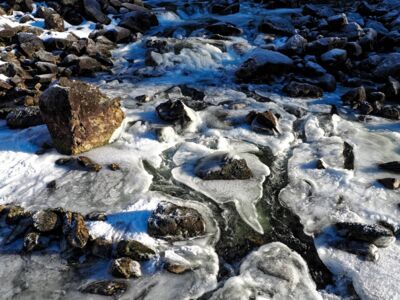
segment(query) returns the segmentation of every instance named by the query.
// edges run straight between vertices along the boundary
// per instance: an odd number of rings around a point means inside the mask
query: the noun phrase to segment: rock
[[[167,202],[161,202],[152,213],[148,220],[148,231],[149,235],[158,238],[162,238],[185,239],[193,237],[200,236],[205,234],[205,223],[202,216],[199,212],[192,208],[180,206]]]
[[[307,41],[304,37],[299,34],[295,34],[287,40],[283,46],[279,48],[279,51],[288,55],[294,55],[292,54],[301,55],[305,50],[307,45]]]
[[[7,124],[11,129],[26,128],[44,124],[40,111],[39,107],[33,106],[28,107],[19,107],[12,110],[8,113],[6,118]]]
[[[131,259],[127,257],[124,257],[113,260],[113,261],[111,265],[111,274],[115,277],[128,279],[129,278],[136,278],[141,277],[141,270],[140,265],[138,262]]]
[[[225,36],[238,36],[242,34],[244,32],[243,31],[235,26],[235,25],[228,23],[219,22],[211,25],[206,26],[205,29],[214,34],[219,34]]]
[[[42,40],[34,34],[32,33],[25,32],[21,32],[17,34],[19,45],[24,54],[28,56],[28,57],[32,57],[34,53],[45,48]]]
[[[322,159],[318,159],[317,162],[317,166],[316,164],[317,169],[326,169],[326,164]]]
[[[32,224],[32,219],[28,217],[23,217],[15,221],[15,223],[11,224],[12,223],[8,223],[6,224],[12,225],[16,225],[8,236],[5,238],[4,243],[6,245],[13,243],[13,242],[22,237],[29,231],[30,231]]]
[[[246,180],[252,178],[253,175],[252,172],[248,166],[246,160],[234,155],[222,152],[218,152],[211,155],[201,158],[196,165],[195,170],[195,174],[199,177],[204,180]]]
[[[373,225],[356,223],[342,222],[344,223],[336,223],[335,227],[339,235],[347,239],[352,240],[364,241],[373,244],[378,247],[386,247],[391,244],[395,240],[394,233],[390,230],[382,225],[374,224]]]
[[[353,170],[354,168],[354,162],[355,158],[354,157],[353,146],[346,142],[344,142],[343,154],[344,158],[344,168],[348,170]]]
[[[292,69],[294,67],[293,60],[287,56],[281,53],[275,51],[258,49],[253,54],[250,59],[243,63],[241,67],[236,71],[236,76],[240,81],[247,82],[260,82],[267,81],[271,79],[273,75],[281,75]]]
[[[156,107],[156,112],[160,119],[166,122],[171,123],[177,124],[185,128],[192,120],[188,112],[187,108],[181,100],[169,100],[166,102],[162,103]]]
[[[240,1],[238,0],[213,0],[215,1],[211,1],[210,7],[209,9],[212,14],[224,15],[228,15],[238,13],[240,10]]]
[[[150,259],[155,255],[155,251],[139,242],[134,240],[122,240],[118,242],[117,247],[117,253],[118,257],[128,257],[134,260],[141,261],[149,260]]]
[[[400,118],[400,108],[397,108],[393,106],[384,106],[380,112],[380,114],[382,117],[394,120],[399,120]]]
[[[121,43],[126,43],[130,41],[131,33],[132,32],[128,29],[123,27],[118,26],[114,26],[113,28],[107,30],[103,35],[111,41],[118,44]]]
[[[65,212],[64,215],[63,226],[62,230],[65,237],[69,245],[73,247],[73,248],[77,248],[81,249],[85,247],[89,239],[89,232],[87,228],[83,217],[81,214],[73,212]]]
[[[259,31],[263,33],[275,34],[282,35],[291,36],[295,33],[295,29],[292,23],[289,19],[279,16],[272,15],[274,16],[269,16],[265,17],[259,26]]]
[[[111,241],[107,240],[104,238],[95,238],[91,243],[91,251],[92,255],[102,258],[107,259],[111,257],[112,253],[113,246]]]
[[[159,25],[156,15],[149,10],[143,7],[137,6],[135,11],[132,11],[123,15],[121,21],[118,26],[124,27],[130,30],[135,33],[144,33],[151,29],[151,27]]]
[[[36,232],[30,232],[25,235],[23,245],[23,251],[28,252],[30,252],[38,250],[42,250],[49,246],[50,240],[48,237],[43,236]]]
[[[373,244],[370,244],[366,242],[350,240],[338,240],[340,241],[335,241],[331,246],[340,250],[360,256],[366,260],[376,262],[379,258],[378,248]]]
[[[253,111],[252,111],[246,116],[246,120],[251,126],[253,131],[270,134],[274,136],[275,132],[279,134],[280,133],[278,129],[278,120],[273,112],[269,111],[267,111],[260,113]]]
[[[103,65],[96,59],[85,55],[78,58],[76,66],[76,73],[79,75],[91,75],[97,72],[104,71]]]
[[[383,89],[384,94],[389,98],[387,99],[397,99],[399,96],[400,98],[400,82],[398,81],[394,78],[390,76],[389,76]]]
[[[7,213],[6,218],[5,220],[8,225],[14,225],[21,221],[23,219],[30,216],[30,213],[26,211],[22,207],[13,205],[7,208]]]
[[[121,281],[110,280],[106,280],[104,281],[98,281],[92,282],[79,290],[84,293],[97,294],[105,296],[117,296],[122,294],[125,293],[128,288],[128,286],[127,282]]]
[[[335,15],[328,18],[327,21],[330,30],[332,30],[339,29],[345,25],[348,24],[348,20],[346,14],[342,13],[342,14]]]
[[[95,0],[83,0],[82,3],[84,11],[89,20],[103,24],[109,24],[111,21],[102,11],[99,1]]]
[[[358,108],[361,114],[367,115],[373,112],[374,110],[373,106],[368,102],[364,102],[360,103],[360,104]]]
[[[40,109],[44,122],[46,123],[52,137],[54,146],[60,153],[74,155],[107,144],[115,130],[121,125],[124,115],[118,99],[111,100],[107,97],[97,88],[91,85],[78,81],[62,78],[59,83],[48,88],[40,97]]]
[[[46,16],[45,17],[45,28],[48,29],[57,31],[62,32],[64,31],[64,21],[62,17],[58,14],[54,13],[55,14],[50,14]]]
[[[53,190],[57,188],[57,184],[56,180],[53,180],[51,181],[46,184],[46,188]]]
[[[85,170],[95,172],[99,172],[102,168],[102,166],[94,162],[94,161],[87,157],[83,156],[79,156],[77,160],[77,161]]]
[[[121,170],[121,168],[119,164],[115,163],[111,163],[108,167],[110,170],[115,171]]]
[[[366,91],[364,87],[362,86],[357,88],[356,88],[349,91],[343,95],[342,94],[341,99],[345,105],[349,105],[353,107],[356,107],[360,105],[361,103],[366,101],[367,100]]]
[[[347,43],[345,48],[346,48],[347,53],[349,57],[359,57],[363,54],[363,50],[359,43],[355,42],[350,42],[348,43]]]
[[[92,212],[85,215],[85,220],[88,221],[106,221],[107,219],[107,215],[105,213],[101,212]]]
[[[341,35],[345,37],[349,40],[355,40],[359,38],[364,35],[364,31],[363,29],[358,23],[354,22],[350,22],[350,23],[343,26],[341,30]]]
[[[306,83],[302,83],[294,81],[291,81],[290,83],[283,88],[283,90],[288,96],[298,98],[306,97],[313,98],[319,98],[323,96],[323,91],[320,87]]]
[[[395,190],[400,188],[400,179],[398,178],[384,178],[382,179],[378,179],[378,182],[384,186],[385,188]]]
[[[400,53],[388,53],[390,54],[385,54],[381,57],[381,61],[373,72],[373,75],[379,78],[380,79],[385,79],[389,77],[390,76],[397,78],[400,76]]]
[[[28,12],[32,12],[33,8],[33,0],[9,0],[8,3],[13,10],[17,11]]]
[[[40,233],[47,233],[55,230],[61,226],[61,221],[56,213],[50,209],[46,209],[48,210],[42,210],[35,213],[34,213],[32,217],[33,221],[33,227]]]
[[[191,269],[190,265],[188,265],[177,263],[169,263],[169,262],[165,264],[165,269],[169,272],[175,274],[181,274],[190,271]]]
[[[319,55],[335,48],[342,49],[346,46],[347,42],[347,38],[331,37],[325,37],[316,40],[307,44],[306,51],[311,54],[317,54]]]
[[[347,51],[343,49],[339,49],[335,48],[335,49],[330,50],[321,55],[321,62],[325,64],[331,65],[335,65],[344,63],[346,61],[347,57]]]
[[[386,171],[387,171],[400,174],[400,161],[393,161],[391,162],[383,163],[378,165],[379,167],[380,168]]]

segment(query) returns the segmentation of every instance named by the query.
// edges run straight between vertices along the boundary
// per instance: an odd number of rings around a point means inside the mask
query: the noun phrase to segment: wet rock
[[[348,24],[348,20],[346,14],[342,13],[342,14],[332,16],[327,19],[327,24],[328,22],[329,29],[339,29],[345,25]]]
[[[192,120],[188,113],[187,109],[184,104],[181,100],[169,100],[161,104],[156,107],[156,112],[160,119],[166,122],[178,124],[185,128]]]
[[[53,190],[57,188],[57,184],[56,180],[51,180],[53,181],[48,182],[46,185],[47,188]]]
[[[9,113],[8,113],[6,118],[7,124],[10,128],[15,129],[21,128],[21,129],[44,124],[40,111],[39,107],[33,106],[29,107],[19,107],[14,109]]]
[[[259,31],[264,33],[277,34],[282,35],[291,36],[295,33],[295,29],[291,21],[286,18],[279,16],[268,16],[263,19],[263,20],[259,26]]]
[[[278,120],[274,113],[271,111],[267,111],[260,113],[253,111],[252,111],[246,116],[246,120],[251,126],[253,131],[273,135],[276,133],[280,133],[278,129]]]
[[[49,29],[57,31],[62,32],[64,31],[64,21],[62,17],[58,14],[54,13],[45,16],[45,26],[48,30]]]
[[[103,145],[108,143],[114,131],[121,125],[124,115],[118,99],[111,100],[107,97],[97,88],[91,85],[81,82],[63,78],[56,84],[47,89],[40,97],[40,108],[43,119],[46,124],[51,134],[54,146],[60,153],[67,154],[78,154]]]
[[[134,260],[141,261],[149,260],[150,259],[155,255],[155,251],[152,249],[137,241],[133,240],[122,240],[118,242],[117,247],[117,253],[118,257],[128,257]]]
[[[388,98],[389,99],[395,99],[399,97],[400,97],[400,82],[398,81],[394,78],[390,76],[389,76],[383,89],[383,91]]]
[[[384,106],[380,112],[380,114],[382,117],[394,120],[399,120],[400,118],[400,107],[388,106]]]
[[[45,48],[42,40],[34,34],[32,33],[25,32],[21,32],[17,34],[19,45],[24,54],[28,56],[28,57],[32,57],[34,53]]]
[[[356,107],[360,105],[361,103],[366,101],[367,99],[366,91],[364,87],[363,86],[356,88],[349,91],[340,97],[345,105],[349,105],[353,107]]]
[[[113,248],[112,242],[103,238],[95,238],[91,243],[91,252],[94,256],[107,259],[111,257]]]
[[[199,177],[204,180],[246,180],[252,178],[253,175],[252,172],[248,166],[246,160],[234,155],[227,153],[222,152],[218,152],[211,155],[201,158],[196,165],[195,170],[195,174]]]
[[[283,89],[283,90],[288,96],[298,98],[306,97],[311,98],[319,98],[323,96],[323,91],[320,87],[306,83],[302,83],[294,81],[293,81],[286,85]]]
[[[280,46],[279,51],[288,55],[294,55],[292,54],[300,55],[305,51],[307,44],[307,40],[302,36],[298,34],[295,34],[287,40],[285,44],[281,47]]]
[[[367,115],[373,112],[374,110],[373,106],[368,102],[362,102],[361,104],[360,102],[359,108],[359,112],[360,110],[361,114]]]
[[[55,164],[59,166],[62,166],[70,164],[74,162],[75,160],[74,158],[70,157],[66,157],[64,158],[60,158],[55,161]]]
[[[161,202],[153,212],[148,220],[148,231],[151,236],[158,238],[173,238],[184,239],[192,237],[200,236],[205,234],[205,223],[201,214],[194,209],[187,207],[180,206],[167,202]]]
[[[112,275],[115,277],[128,279],[129,278],[136,278],[141,277],[142,273],[141,272],[140,264],[138,262],[131,259],[127,257],[123,257],[113,260],[112,262],[110,270]]]
[[[381,56],[381,61],[373,72],[373,75],[379,78],[380,79],[385,79],[389,77],[390,76],[397,78],[399,77],[400,73],[400,53],[391,53],[387,54],[384,54],[384,56]]]
[[[139,32],[140,33],[144,33],[151,29],[151,27],[159,25],[157,18],[155,14],[149,10],[143,7],[137,6],[134,11],[132,11],[123,15],[121,21],[118,26],[127,28],[128,29],[135,33]]]
[[[15,206],[13,205],[8,207],[7,208],[7,213],[6,218],[5,220],[8,225],[14,225],[18,223],[21,220],[25,218],[30,216],[30,213],[26,211],[25,210],[25,209],[19,206]]]
[[[352,240],[364,241],[373,244],[378,247],[386,247],[391,244],[395,240],[394,233],[389,229],[377,224],[368,224],[354,223],[344,222],[342,223],[336,223],[335,227],[339,235],[347,239]]]
[[[353,150],[353,146],[346,142],[345,141],[343,145],[344,167],[345,169],[352,170],[354,169],[354,161],[355,159]]]
[[[108,30],[103,35],[111,41],[118,44],[121,43],[126,43],[130,41],[131,33],[131,31],[130,30],[123,27],[118,26],[114,26],[114,27]]]
[[[381,178],[383,179],[378,179],[378,182],[384,186],[385,188],[395,190],[400,188],[400,179],[398,178]]]
[[[107,219],[107,215],[105,213],[101,212],[92,212],[85,215],[85,220],[90,221],[106,221]]]
[[[102,168],[102,166],[89,158],[85,156],[79,156],[77,160],[78,162],[85,170],[93,172],[99,172]]]
[[[326,164],[322,159],[318,159],[317,162],[317,169],[326,169]]]
[[[287,56],[281,53],[275,51],[267,50],[263,50],[259,49],[253,53],[252,57],[244,63],[242,65],[236,72],[236,76],[240,81],[247,82],[261,82],[268,81],[272,79],[273,75],[281,75],[292,69],[294,67],[293,60]]]
[[[50,240],[48,237],[43,236],[36,232],[30,232],[25,235],[23,243],[23,251],[28,252],[30,252],[38,250],[42,250],[48,247]]]
[[[104,296],[117,296],[122,294],[125,293],[128,288],[128,286],[127,282],[121,281],[111,280],[108,280],[104,281],[97,281],[90,283],[86,286],[82,288],[81,287],[81,292],[86,293],[103,295]]]
[[[343,49],[339,49],[335,48],[335,49],[330,50],[321,55],[321,62],[324,64],[332,65],[344,63],[346,61],[347,57],[347,51]]]
[[[89,232],[87,228],[83,217],[81,214],[73,212],[65,212],[63,219],[63,226],[62,230],[65,237],[68,243],[72,247],[81,249],[85,247],[89,239]]]
[[[346,46],[347,40],[346,38],[332,37],[325,37],[316,40],[312,42],[308,43],[306,48],[307,52],[311,54],[315,54],[319,55],[335,48],[343,49]]]
[[[393,161],[391,162],[383,163],[378,165],[379,167],[380,168],[386,171],[387,171],[400,174],[400,161]]]
[[[18,239],[22,237],[30,230],[31,230],[32,224],[32,219],[28,217],[24,217],[26,218],[17,219],[19,220],[14,222],[16,223],[10,224],[12,225],[16,224],[16,225],[11,232],[5,239],[4,242],[6,245],[12,243]]]
[[[33,227],[40,233],[47,233],[55,230],[61,226],[61,221],[58,216],[55,212],[49,209],[45,210],[42,210],[35,213],[34,213],[32,217],[33,221]]]
[[[120,165],[116,163],[113,163],[109,165],[108,168],[113,171],[117,171],[122,169],[121,168]]]
[[[102,11],[100,3],[96,0],[83,0],[82,3],[84,11],[86,15],[90,20],[103,24],[109,24],[111,21]]]
[[[241,29],[237,28],[235,25],[227,23],[226,23],[221,22],[210,25],[208,25],[205,29],[212,33],[217,34],[219,34],[225,36],[238,36],[242,34],[243,33]]]
[[[373,244],[370,244],[366,242],[363,242],[351,240],[341,240],[332,244],[332,246],[343,251],[357,255],[363,258],[368,261],[376,262],[379,258],[378,248]]]
[[[181,274],[187,272],[191,270],[191,267],[188,265],[176,263],[168,262],[165,265],[165,269],[169,272],[175,274]]]
[[[234,14],[239,12],[240,10],[240,1],[238,0],[213,0],[215,1],[211,1],[210,8],[210,12],[214,14],[225,15]]]

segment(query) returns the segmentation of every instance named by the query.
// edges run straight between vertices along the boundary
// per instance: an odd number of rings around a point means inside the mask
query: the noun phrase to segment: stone
[[[195,175],[204,180],[246,180],[252,178],[253,176],[251,169],[248,166],[246,160],[239,157],[238,156],[223,152],[218,152],[202,158],[198,161],[195,167]]]
[[[340,64],[345,62],[347,58],[347,51],[343,49],[339,49],[335,48],[331,50],[322,54],[320,58],[322,63],[331,65],[335,65]]]
[[[53,13],[45,16],[45,28],[48,29],[57,31],[62,32],[64,31],[64,21],[62,17],[58,14],[57,13]]]
[[[342,13],[342,14],[335,15],[328,18],[327,21],[328,25],[330,30],[339,29],[345,25],[348,24],[348,20],[346,14]]]
[[[280,133],[278,129],[278,120],[274,113],[271,111],[267,111],[260,113],[253,111],[252,111],[246,116],[246,120],[251,126],[253,131],[274,135],[275,132],[279,134]]]
[[[35,106],[31,106],[27,107],[19,107],[12,110],[8,113],[6,118],[7,124],[10,128],[15,129],[21,129],[30,127],[44,124],[40,111],[39,107]]]
[[[115,130],[120,126],[124,118],[124,114],[120,107],[119,99],[111,99],[104,95],[97,87],[78,81],[62,78],[59,83],[51,86],[41,95],[39,104],[42,116],[51,134],[54,146],[60,153],[72,155],[78,154],[103,145],[107,144]]]
[[[347,40],[346,38],[334,37],[325,37],[316,40],[312,42],[308,43],[306,49],[307,53],[319,55],[335,48],[343,49],[346,45],[347,44]]]
[[[128,286],[127,282],[123,281],[110,280],[107,280],[103,281],[98,281],[92,282],[80,289],[82,293],[97,294],[105,296],[117,296],[125,293],[128,288]]]
[[[395,190],[400,188],[400,179],[398,178],[381,178],[383,179],[378,179],[378,182],[384,186],[384,187],[388,189]]]
[[[104,238],[95,238],[91,243],[91,254],[97,257],[103,258],[106,259],[110,258],[112,255],[112,251],[113,247],[112,242]]]
[[[120,257],[128,257],[134,260],[139,261],[143,261],[151,259],[155,254],[155,251],[152,249],[137,241],[133,240],[122,240],[118,242],[116,250],[117,252],[117,256]]]
[[[90,221],[106,221],[107,219],[107,215],[105,213],[101,212],[91,212],[85,215],[85,220]]]
[[[84,168],[85,170],[93,172],[99,172],[102,168],[102,166],[89,158],[85,156],[79,156],[77,160],[78,164]]]
[[[238,36],[242,34],[244,32],[243,31],[235,26],[235,25],[228,23],[219,22],[211,25],[206,26],[205,29],[210,32],[214,34],[219,34],[225,36]]]
[[[381,109],[380,114],[382,117],[394,120],[399,120],[400,118],[400,107],[389,106],[385,106]]]
[[[320,87],[310,84],[306,83],[302,83],[294,81],[292,81],[284,87],[283,90],[288,96],[296,98],[300,98],[304,97],[311,98],[319,98],[323,96],[323,91]]]
[[[177,205],[167,202],[161,202],[152,213],[148,220],[148,231],[149,235],[158,238],[186,239],[193,237],[205,235],[205,223],[201,214],[196,210],[192,208]]]
[[[61,226],[61,221],[56,213],[50,209],[46,209],[48,210],[42,210],[35,213],[34,213],[32,217],[33,221],[33,227],[40,233],[47,233],[55,230]]]
[[[317,162],[316,166],[318,170],[319,169],[326,169],[326,164],[322,159],[318,159]]]
[[[21,221],[21,220],[25,218],[30,217],[30,213],[26,211],[25,210],[25,209],[19,206],[14,206],[14,205],[7,208],[7,213],[6,218],[5,220],[8,225],[14,225]]]
[[[81,214],[73,212],[65,212],[63,215],[63,225],[62,230],[65,237],[68,243],[72,247],[81,249],[85,247],[88,242],[89,238],[89,232],[87,228],[83,217]]]
[[[228,15],[238,13],[240,10],[240,1],[238,0],[214,0],[213,2],[212,0],[209,9],[212,14],[224,15]]]
[[[386,247],[392,243],[395,239],[394,233],[390,230],[382,225],[376,224],[366,224],[346,222],[336,223],[334,226],[340,236],[350,240],[354,240],[363,241],[373,244],[378,247]]]
[[[28,56],[28,57],[32,57],[34,53],[40,50],[44,50],[44,44],[42,40],[34,34],[32,33],[25,32],[21,32],[17,34],[19,45],[24,54]]]
[[[103,35],[111,41],[118,44],[121,43],[126,43],[130,41],[131,33],[132,32],[128,29],[123,27],[118,26],[114,26],[113,28],[107,30]]]
[[[108,165],[108,169],[110,169],[112,171],[116,171],[121,170],[121,168],[119,164],[115,163],[110,163],[112,164]]]
[[[295,34],[287,40],[283,46],[279,48],[279,51],[288,55],[294,55],[292,54],[301,55],[305,50],[307,45],[307,41],[304,37],[299,34]]]
[[[141,277],[142,273],[141,272],[140,264],[136,261],[135,261],[130,258],[126,257],[121,257],[123,258],[118,258],[112,261],[111,268],[110,267],[111,274],[115,277],[128,279],[129,278],[136,278]]]
[[[295,29],[292,23],[289,19],[279,16],[271,15],[273,16],[269,16],[265,17],[259,26],[259,31],[263,33],[274,34],[282,35],[291,36],[295,33]]]
[[[374,76],[378,77],[380,79],[385,79],[389,77],[390,76],[397,78],[399,78],[400,72],[400,53],[387,53],[389,54],[384,54],[381,58],[381,62],[377,65],[376,69],[372,72]]]
[[[83,0],[82,3],[85,14],[89,19],[95,22],[97,22],[101,24],[109,24],[111,21],[103,12],[100,5],[99,1],[95,0]]]
[[[48,237],[43,236],[36,232],[30,232],[25,235],[23,243],[23,251],[28,252],[30,252],[38,250],[42,250],[49,246],[50,240]]]
[[[366,91],[364,87],[362,86],[361,86],[359,87],[351,90],[347,92],[341,96],[341,99],[345,105],[349,105],[352,107],[356,107],[360,105],[361,103],[366,101],[367,99]]]
[[[343,147],[344,164],[344,168],[348,170],[353,170],[354,168],[354,161],[355,159],[353,150],[353,146],[346,142],[344,142]]]
[[[4,241],[4,244],[7,245],[12,243],[18,239],[24,236],[27,232],[31,230],[32,224],[32,219],[28,217],[24,217],[20,218],[17,218],[17,220],[15,220],[15,223],[6,223],[9,225],[16,225],[13,229],[10,234],[8,234]]]
[[[121,21],[118,26],[124,27],[128,29],[134,33],[144,33],[151,29],[151,27],[159,25],[158,19],[154,13],[147,9],[143,7],[137,6],[135,11],[128,12],[122,16]]]
[[[159,118],[165,122],[177,124],[185,128],[192,120],[184,103],[180,100],[169,100],[163,103],[162,103],[156,107],[156,111]]]
[[[378,165],[379,167],[380,168],[386,171],[387,171],[400,174],[400,161],[391,161],[393,162],[382,163]]]
[[[388,99],[396,99],[400,97],[400,82],[394,78],[390,76],[389,76],[383,88],[384,95],[388,97]]]

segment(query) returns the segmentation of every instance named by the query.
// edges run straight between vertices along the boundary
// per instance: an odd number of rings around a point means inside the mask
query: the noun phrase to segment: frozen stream
[[[263,42],[248,24],[250,18],[296,12],[290,9],[268,10],[244,2],[240,13],[227,16],[210,15],[200,4],[185,8],[180,1],[175,1],[178,8],[175,13],[160,7],[156,11],[160,24],[137,42],[121,46],[112,53],[115,64],[112,74],[100,74],[93,78],[80,78],[100,87],[108,96],[121,98],[126,118],[111,144],[84,154],[103,166],[116,162],[123,168],[119,173],[104,169],[97,174],[55,165],[56,160],[64,156],[52,150],[42,155],[34,154],[44,142],[52,142],[45,125],[19,130],[10,130],[4,121],[0,121],[0,203],[15,203],[32,210],[61,207],[83,213],[98,211],[108,213],[107,221],[87,222],[91,235],[117,241],[122,238],[135,239],[157,250],[157,257],[142,264],[143,277],[131,280],[131,287],[120,299],[237,299],[336,299],[353,295],[351,284],[359,296],[366,299],[400,299],[400,261],[398,240],[385,249],[380,250],[377,262],[365,261],[355,255],[331,247],[328,242],[334,238],[325,229],[337,221],[352,221],[371,224],[382,220],[398,229],[400,225],[400,191],[385,189],[375,181],[392,175],[377,168],[378,163],[400,160],[400,122],[374,117],[359,121],[353,111],[341,105],[340,96],[346,88],[341,87],[317,100],[295,99],[280,95],[280,85],[240,85],[234,82],[234,72]],[[58,257],[58,244],[43,252],[21,256],[14,251],[21,245],[17,242],[1,248],[0,263],[0,299],[83,299],[78,287],[96,279],[109,279],[107,260],[70,267]],[[161,200],[196,208],[205,217],[207,234],[199,238],[176,242],[153,238],[147,232],[147,219]],[[237,155],[246,160],[254,176],[248,180],[203,180],[195,175],[195,163],[203,157],[222,152]],[[204,92],[205,107],[198,111],[187,107],[192,120],[186,128],[175,128],[159,119],[154,108],[167,100],[186,97],[181,90],[173,87],[186,85]],[[244,29],[244,35],[223,40],[211,40],[204,37],[201,29],[187,33],[184,24],[202,22],[206,17],[232,23]],[[279,134],[269,135],[254,131],[244,120],[252,110],[260,112],[270,110],[279,115]],[[162,54],[157,67],[145,66],[145,43],[152,39],[159,39],[183,49],[179,53],[171,51]],[[166,258],[191,265],[191,271],[180,275],[172,274],[162,269],[161,264]],[[343,166],[343,142],[348,142],[354,147],[355,170],[346,170]],[[88,35],[94,24],[88,23],[80,30],[71,25],[70,31],[80,32],[81,36]],[[0,24],[12,24],[18,18],[14,16],[0,18]],[[316,169],[317,159],[322,159],[327,165],[325,170]],[[50,190],[45,187],[52,180],[57,180],[57,190]],[[0,228],[0,241],[9,233],[8,228]],[[149,102],[139,102],[136,96],[148,95]],[[330,114],[332,105],[338,106],[338,114]],[[162,37],[167,30],[174,32],[173,37]],[[144,1],[157,7],[162,1]],[[102,299],[94,295],[85,295],[84,299]],[[304,112],[302,116],[294,116],[297,108]],[[41,26],[41,20],[37,19],[31,24]]]

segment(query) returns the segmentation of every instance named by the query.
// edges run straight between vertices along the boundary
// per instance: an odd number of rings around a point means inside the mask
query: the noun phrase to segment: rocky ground
[[[224,0],[207,1],[75,0],[47,1],[14,0],[0,3],[0,256],[1,299],[95,299],[110,296],[123,299],[394,299],[400,298],[399,218],[400,205],[400,2],[393,0],[376,1]]]

